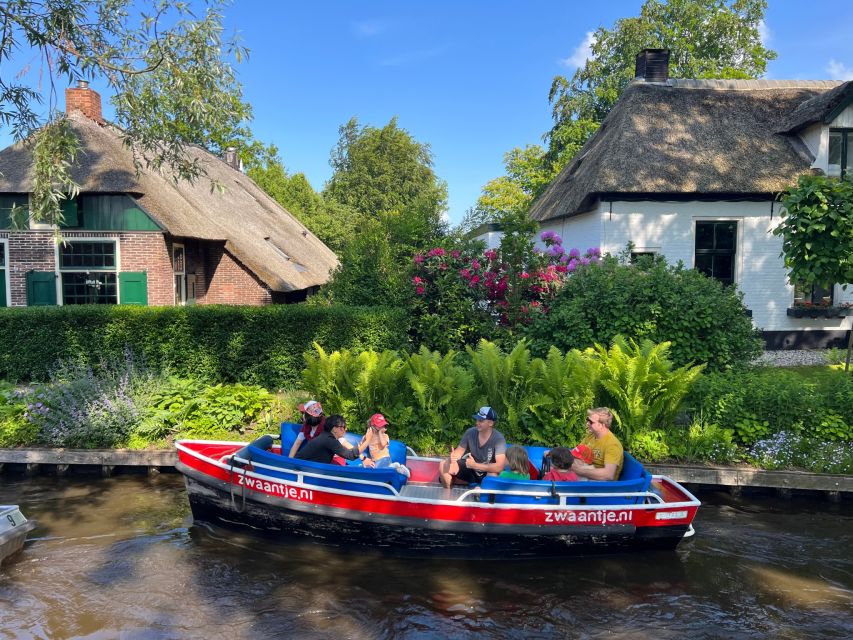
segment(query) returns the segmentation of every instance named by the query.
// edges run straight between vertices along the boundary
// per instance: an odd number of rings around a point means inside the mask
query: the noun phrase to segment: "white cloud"
[[[560,64],[568,67],[577,68],[584,66],[587,60],[593,58],[591,49],[595,41],[595,33],[591,31],[586,33],[584,41],[574,49],[572,53],[568,58],[560,60]]]
[[[836,61],[835,59],[831,59],[826,68],[832,80],[841,80],[846,81],[853,80],[853,68],[847,67],[844,63]]]
[[[388,29],[388,25],[385,21],[372,19],[370,20],[363,20],[352,23],[351,27],[353,32],[357,37],[364,38],[371,38],[382,34]]]
[[[772,37],[772,33],[770,29],[764,20],[760,20],[758,25],[758,29],[760,40],[763,46],[768,47],[770,44]]]

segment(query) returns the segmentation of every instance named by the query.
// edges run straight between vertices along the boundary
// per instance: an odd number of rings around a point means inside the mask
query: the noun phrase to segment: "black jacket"
[[[354,460],[360,457],[360,453],[357,447],[349,449],[344,446],[329,432],[324,432],[314,438],[303,444],[297,452],[295,457],[299,459],[330,464],[335,454],[347,460]]]

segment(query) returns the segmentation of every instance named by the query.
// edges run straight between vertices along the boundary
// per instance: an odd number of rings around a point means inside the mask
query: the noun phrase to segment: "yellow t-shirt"
[[[615,478],[617,481],[621,475],[624,459],[623,447],[618,438],[611,432],[609,431],[604,435],[600,439],[591,434],[587,434],[581,442],[586,445],[593,451],[594,457],[593,465],[597,468],[602,468],[607,464],[616,464],[617,468]]]

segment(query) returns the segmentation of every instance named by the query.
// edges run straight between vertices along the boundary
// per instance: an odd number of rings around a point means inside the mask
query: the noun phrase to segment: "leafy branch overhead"
[[[76,194],[70,171],[80,146],[63,122],[58,99],[59,90],[79,80],[102,80],[110,89],[116,124],[124,130],[127,145],[133,149],[137,170],[146,168],[165,172],[176,180],[194,180],[205,174],[202,165],[188,150],[189,145],[199,145],[217,154],[231,144],[247,152],[258,151],[245,122],[251,118],[251,107],[245,102],[231,62],[238,63],[248,54],[233,37],[224,38],[222,0],[204,0],[202,13],[186,2],[113,0],[4,0],[0,5],[4,28],[0,49],[0,124],[10,128],[16,140],[25,140],[32,145],[36,166],[33,208],[35,218],[52,224],[62,221],[61,201]],[[41,74],[25,68],[13,69],[11,63],[13,54],[22,49],[32,49],[42,62]],[[41,91],[41,75],[47,77],[47,90]]]

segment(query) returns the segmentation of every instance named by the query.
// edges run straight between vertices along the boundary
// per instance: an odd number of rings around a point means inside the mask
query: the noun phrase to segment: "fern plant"
[[[601,363],[599,403],[611,407],[626,442],[630,445],[632,433],[662,426],[673,419],[682,401],[706,365],[675,367],[668,357],[671,342],[656,343],[645,339],[639,344],[632,339],[617,336],[609,350],[598,343],[586,353]]]
[[[539,383],[545,363],[539,358],[532,359],[526,340],[520,341],[508,354],[504,354],[498,346],[486,340],[481,340],[476,349],[465,347],[469,356],[476,389],[480,395],[478,399],[479,403],[490,405],[497,411],[500,421],[500,429],[508,440],[523,441],[534,422],[534,418],[530,408],[537,404]]]

